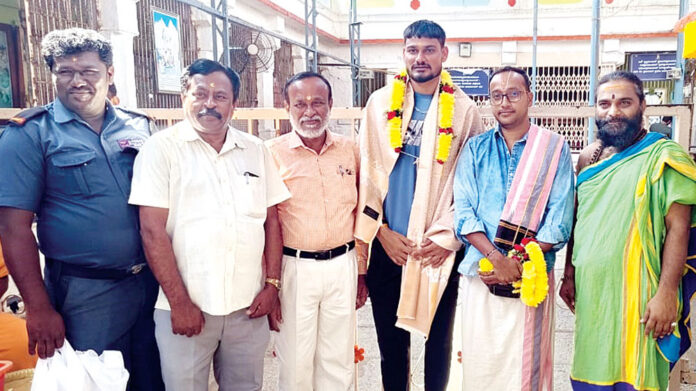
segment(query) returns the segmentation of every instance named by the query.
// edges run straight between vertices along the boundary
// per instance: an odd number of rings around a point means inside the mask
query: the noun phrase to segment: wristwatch
[[[265,283],[272,285],[279,291],[281,290],[281,282],[279,279],[271,278],[266,278],[265,281]]]

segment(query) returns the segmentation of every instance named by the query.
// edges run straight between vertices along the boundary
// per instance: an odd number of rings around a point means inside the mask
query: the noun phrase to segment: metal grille
[[[538,67],[536,83],[537,101],[538,106],[588,106],[590,79],[590,69],[586,66],[566,66],[564,67]],[[531,68],[527,68],[527,73],[531,76]]]
[[[197,58],[197,46],[194,25],[191,18],[191,7],[175,0],[140,0],[137,4],[137,12],[139,35],[135,37],[133,51],[135,70],[137,102],[139,107],[150,108],[176,108],[181,107],[181,99],[179,93],[157,93],[157,80],[154,35],[152,12],[153,7],[178,15],[180,24],[181,36],[182,67],[186,67]]]
[[[359,80],[361,84],[360,93],[360,107],[365,107],[370,95],[375,91],[381,88],[386,85],[387,77],[386,71],[373,70],[373,77]]]
[[[541,107],[572,106],[587,106],[589,97],[590,69],[586,66],[559,66],[557,67],[538,67],[536,83],[537,99],[536,106]],[[589,125],[587,118],[576,118],[540,117],[535,119],[536,124],[563,135],[573,151],[580,151],[586,144],[586,130]],[[472,98],[479,107],[490,109],[488,96],[473,96]],[[497,126],[497,122],[493,116],[483,116],[484,128],[489,129]],[[523,68],[531,78],[531,68]]]
[[[54,94],[50,72],[41,55],[41,39],[52,30],[78,27],[99,30],[99,14],[95,0],[23,0],[22,5],[22,15],[24,16],[27,30],[30,65],[30,88],[27,99],[28,106],[43,105],[48,103],[54,99]]]
[[[556,67],[537,67],[536,89],[537,97],[536,105],[542,107],[567,106],[588,106],[590,82],[590,66],[560,66]],[[589,125],[588,118],[557,118],[541,117],[536,119],[536,124],[558,133],[564,136],[572,150],[580,152],[586,145],[586,133]],[[531,76],[531,68],[526,68],[527,73]]]
[[[538,125],[552,131],[559,133],[564,136],[572,150],[576,152],[580,151],[586,146],[587,136],[587,130],[589,123],[587,118],[569,117],[565,118],[551,117],[537,117],[532,120]],[[491,114],[487,116],[482,116],[482,120],[484,125],[484,129],[490,129],[497,126],[497,122]]]

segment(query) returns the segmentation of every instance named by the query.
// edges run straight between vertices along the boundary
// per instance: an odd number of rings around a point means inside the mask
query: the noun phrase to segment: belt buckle
[[[326,250],[324,251],[315,253],[314,259],[316,260],[314,261],[323,261],[331,259],[331,250]]]
[[[135,275],[141,272],[145,266],[145,264],[143,263],[132,266],[131,269],[130,267],[129,273]]]

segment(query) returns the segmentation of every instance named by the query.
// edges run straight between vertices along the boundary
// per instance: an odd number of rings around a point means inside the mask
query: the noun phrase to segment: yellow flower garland
[[[494,270],[494,266],[493,265],[489,259],[484,257],[479,262],[479,272],[486,273],[492,272]]]
[[[517,281],[513,283],[514,293],[520,293],[520,299],[526,305],[532,307],[536,307],[545,300],[549,290],[548,281],[548,277],[546,269],[546,264],[543,253],[538,243],[534,241],[530,241],[524,247],[529,259],[529,260],[522,263],[523,268],[521,280]],[[482,258],[479,262],[479,272],[484,273],[488,273],[494,270],[493,264],[486,258]]]
[[[436,157],[437,162],[443,165],[449,156],[453,135],[452,122],[455,101],[454,96],[454,85],[451,76],[446,70],[442,70],[439,87],[438,114],[438,133]],[[403,146],[401,130],[402,126],[403,106],[407,83],[408,79],[406,70],[402,70],[394,79],[389,110],[387,113],[387,119],[390,145],[398,154]]]
[[[538,243],[531,241],[524,247],[529,257],[529,261],[523,263],[522,279],[512,284],[519,292],[521,301],[526,305],[532,307],[537,307],[540,303],[544,301],[548,293],[549,288],[548,283],[548,277],[546,269],[546,263],[541,249]]]

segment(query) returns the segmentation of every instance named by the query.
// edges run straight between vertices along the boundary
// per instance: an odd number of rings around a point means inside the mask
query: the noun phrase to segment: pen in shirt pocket
[[[256,178],[260,177],[258,175],[248,171],[247,171],[243,174],[246,180],[246,183],[248,186],[249,182],[249,177],[253,177]]]

